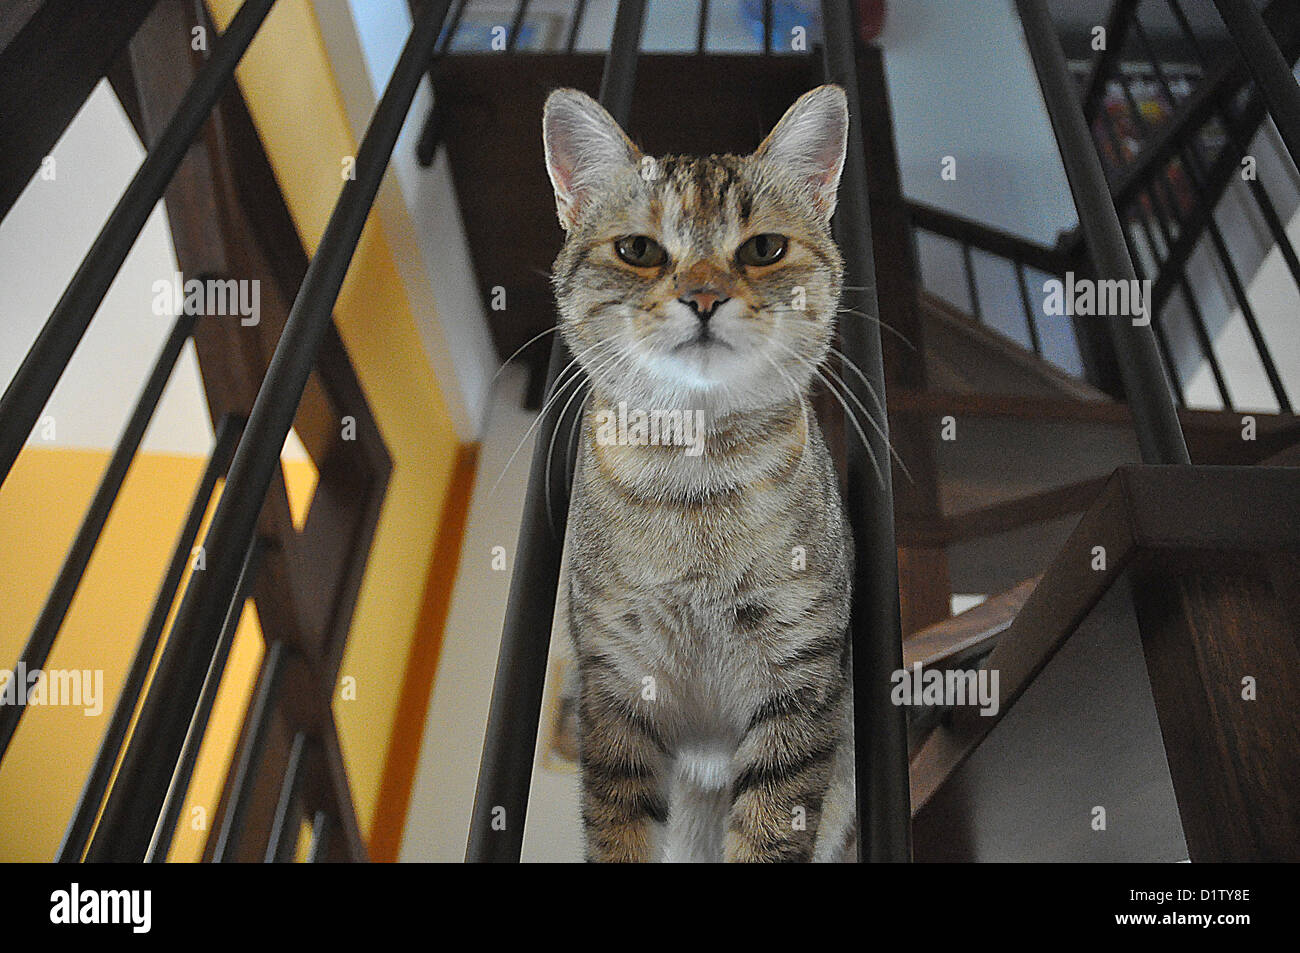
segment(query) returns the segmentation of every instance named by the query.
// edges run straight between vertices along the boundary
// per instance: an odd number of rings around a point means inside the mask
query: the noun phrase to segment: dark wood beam
[[[1300,586],[1300,560],[1295,553],[1183,549],[1147,554],[1132,575],[1133,596],[1155,703],[1191,861],[1296,861],[1300,860],[1300,647],[1300,615],[1294,594]],[[1257,502],[1267,513],[1272,501],[1263,498]]]
[[[5,101],[0,113],[0,220],[8,213],[60,136],[154,6],[153,0],[102,0],[92,4],[71,0],[23,0],[0,7],[0,89]]]

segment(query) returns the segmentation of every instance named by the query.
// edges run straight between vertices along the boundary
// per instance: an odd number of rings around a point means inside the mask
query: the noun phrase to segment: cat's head
[[[645,157],[599,104],[577,90],[558,89],[547,99],[543,120],[546,161],[566,239],[553,271],[562,333],[575,357],[606,395],[646,408],[703,408],[722,414],[773,405],[806,390],[831,341],[842,280],[842,262],[829,226],[846,149],[848,118],[844,91],[828,84],[808,92],[794,104],[755,152],[747,156]]]

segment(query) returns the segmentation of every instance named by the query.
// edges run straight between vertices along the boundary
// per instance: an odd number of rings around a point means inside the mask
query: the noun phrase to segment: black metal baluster
[[[1037,322],[1036,310],[1031,303],[1024,265],[1018,261],[1013,262],[1017,280],[1018,288],[1025,317],[1028,332],[1034,354],[1042,358],[1043,352]]]
[[[262,553],[267,544],[265,540],[255,540],[248,550],[233,599],[230,604],[220,636],[206,675],[198,701],[188,723],[189,727],[145,858],[145,862],[165,862],[184,803],[216,700],[244,607],[249,597],[252,584],[259,567]]]
[[[1179,0],[1167,0],[1168,5],[1181,31],[1192,47],[1195,58],[1203,66],[1208,65],[1208,59],[1202,46]]]
[[[331,818],[323,811],[317,811],[313,819],[311,835],[307,858],[307,863],[320,863],[328,856],[330,832],[332,825]]]
[[[1231,409],[1227,388],[1204,326],[1203,316],[1189,284],[1185,280],[1180,283],[1181,292],[1184,296],[1191,315],[1191,322],[1202,352],[1210,365],[1226,409]],[[1162,324],[1163,311],[1159,311],[1148,301],[1151,312],[1151,327],[1168,376],[1168,380],[1178,406],[1186,406],[1186,398],[1175,357]],[[1146,280],[1147,274],[1130,234],[1126,228],[1124,234],[1129,255],[1139,280]],[[1153,260],[1158,268],[1159,260],[1151,230],[1145,214],[1139,210],[1137,217],[1152,253]]]
[[[1203,357],[1210,366],[1225,409],[1231,409],[1232,405],[1222,370],[1213,351],[1201,309],[1184,272],[1178,275],[1178,284],[1187,306],[1191,324]],[[1153,192],[1138,194],[1134,204],[1133,219],[1141,229],[1156,268],[1160,268],[1160,255],[1143,198],[1148,198],[1167,252],[1172,242],[1170,228],[1165,218],[1157,212]],[[1152,329],[1168,375],[1168,379],[1178,405],[1185,406],[1186,401],[1174,355],[1160,320],[1164,310],[1152,301],[1147,303],[1151,309]],[[1119,162],[1124,164],[1126,156],[1110,115],[1103,110],[1100,121]],[[1136,273],[1141,278],[1145,278],[1144,270],[1130,234],[1124,229],[1124,239]],[[1127,210],[1116,209],[1123,215]]]
[[[1295,164],[1300,168],[1300,88],[1275,39],[1257,8],[1248,0],[1213,0],[1241,55],[1263,94],[1274,122]]]
[[[84,786],[72,819],[56,856],[57,862],[79,862],[84,853],[142,692],[176,594],[192,555],[192,551],[217,482],[225,473],[242,430],[243,421],[227,414],[218,423],[213,449],[192,501],[140,642],[118,698],[109,726],[99,747],[94,764]]]
[[[305,731],[298,731],[293,740],[275,813],[265,859],[266,863],[282,863],[291,861],[297,843],[298,825],[293,823],[299,816],[296,806],[307,749],[308,737]]]
[[[548,651],[556,601],[566,519],[568,485],[564,474],[573,464],[568,459],[553,465],[548,450],[551,439],[566,418],[545,417],[538,426],[522,518],[470,828],[466,859],[470,862],[517,862],[522,845]],[[638,50],[645,9],[644,0],[619,0],[610,51],[605,63],[599,99],[615,120],[626,128],[631,107]],[[558,334],[552,349],[545,394],[552,394],[558,374],[572,359]],[[549,501],[545,491],[548,468],[556,491]],[[494,810],[504,811],[504,826],[494,830]]]
[[[1126,247],[1125,238],[1092,138],[1086,125],[1060,43],[1043,0],[1016,0],[1027,42],[1075,200],[1081,226],[1100,278],[1134,281],[1138,278]],[[1134,421],[1143,460],[1149,463],[1191,463],[1174,402],[1151,325],[1135,325],[1125,316],[1111,316],[1106,319]]]
[[[1206,228],[1229,283],[1273,392],[1281,410],[1290,413],[1292,408],[1271,353],[1264,338],[1247,291],[1211,209],[1206,221]],[[1206,172],[1196,140],[1192,138],[1181,151],[1187,171],[1201,203],[1209,202],[1205,180]],[[1154,49],[1140,21],[1135,18],[1134,28],[1145,53],[1151,62],[1158,83],[1171,105],[1175,102],[1172,87],[1158,61]],[[1278,220],[1276,235],[1290,250],[1290,243]],[[1225,407],[1232,408],[1225,395]],[[1291,258],[1296,256],[1291,248]]]
[[[419,165],[426,168],[432,165],[442,140],[446,116],[437,88],[437,67],[442,58],[448,54],[456,36],[461,19],[471,0],[460,0],[455,10],[444,27],[436,53],[427,71],[429,77],[433,100],[416,145],[416,154]]]
[[[261,764],[273,719],[278,709],[280,692],[285,666],[286,647],[282,641],[276,640],[268,648],[250,706],[248,718],[249,730],[248,739],[232,768],[231,799],[217,834],[216,846],[213,852],[213,861],[218,863],[234,861],[238,858],[237,849],[245,827],[245,821],[251,804],[255,775]]]
[[[444,25],[436,47],[438,56],[449,53],[454,42],[463,16],[472,0],[459,0],[455,9]]]
[[[854,704],[854,732],[859,861],[906,862],[911,860],[911,817],[905,709],[890,701],[891,676],[902,667],[900,608],[887,415],[876,408],[860,380],[848,383],[863,405],[871,409],[876,424],[868,429],[869,447],[857,441],[848,442],[847,508],[856,548],[851,627]],[[855,50],[856,31],[848,3],[822,0],[825,67],[828,80],[842,86],[849,101],[848,145],[836,214],[847,285],[859,290],[846,291],[843,303],[868,315],[878,315],[864,142]],[[861,370],[882,402],[886,399],[880,328],[870,321],[848,323],[842,331],[844,354]],[[869,454],[879,461],[880,477],[876,476]]]
[[[29,672],[43,668],[51,650],[132,463],[182,350],[195,324],[196,315],[182,315],[177,317],[118,441],[93,498],[17,664]],[[4,755],[26,709],[25,704],[0,705],[0,759]]]
[[[1106,46],[1094,59],[1084,87],[1082,106],[1086,123],[1091,124],[1103,102],[1106,84],[1109,76],[1118,66],[1127,37],[1127,33],[1139,0],[1114,0],[1105,25]]]
[[[565,47],[567,52],[571,54],[575,52],[576,44],[584,19],[587,0],[577,0],[570,25]]]
[[[763,0],[762,7],[763,33],[763,54],[771,54],[773,51],[773,0]]]
[[[229,81],[240,59],[275,0],[245,0],[184,96],[171,120],[151,149],[111,213],[0,400],[0,485],[7,477],[14,462],[140,232],[215,103]]]
[[[710,5],[708,0],[700,0],[700,7],[697,25],[696,52],[701,55],[706,52],[706,48],[709,14]]]
[[[1284,224],[1269,193],[1257,176],[1246,180],[1273,239],[1277,244],[1295,284],[1300,290],[1300,257],[1286,232]],[[1197,60],[1204,68],[1209,66],[1208,58],[1179,0],[1168,0],[1171,9],[1185,37],[1193,49]],[[1218,114],[1221,118],[1226,136],[1234,151],[1241,156],[1249,155],[1250,146],[1240,134],[1223,104],[1219,103]]]
[[[516,50],[519,34],[525,21],[530,0],[518,0],[515,15],[509,30],[506,49],[508,53]]]
[[[960,246],[962,251],[963,267],[972,316],[978,324],[983,324],[982,310],[970,243],[962,242]]]
[[[301,285],[255,401],[204,544],[208,566],[187,589],[153,681],[160,689],[146,698],[117,782],[111,793],[90,852],[109,859],[139,859],[146,848],[153,829],[148,819],[156,817],[187,727],[172,717],[172,711],[192,709],[236,586],[242,562],[279,461],[279,452],[292,424],[343,281],[411,103],[448,10],[450,0],[431,0],[417,18],[357,152],[356,178],[346,181]]]

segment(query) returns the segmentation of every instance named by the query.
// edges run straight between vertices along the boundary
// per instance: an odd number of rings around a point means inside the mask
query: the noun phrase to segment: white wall
[[[34,177],[0,225],[0,380],[7,386],[144,157],[144,149],[108,82],[101,80],[53,149],[54,179]],[[153,284],[159,280],[171,281],[178,268],[164,207],[161,201],[148,219],[54,391],[28,444],[96,449],[114,448],[173,323],[174,314],[155,314]],[[142,443],[141,451],[206,456],[211,446],[212,431],[193,344],[186,343]],[[282,457],[303,460],[307,453],[291,430]],[[53,420],[53,437],[44,422]]]
[[[144,151],[107,82],[100,83],[54,148],[55,179],[34,178],[0,226],[0,378],[7,386],[143,157]],[[171,278],[177,267],[162,204],[154,210],[103,302],[44,412],[54,420],[54,441],[46,441],[39,425],[31,443],[101,449],[113,447],[172,324],[172,317],[152,313],[152,282]],[[144,450],[206,455],[211,435],[193,347],[187,344],[143,444]]]
[[[1068,185],[1018,21],[1010,0],[912,0],[890,3],[882,44],[904,192],[908,197],[1048,245],[1077,221]],[[941,180],[941,162],[946,155],[956,158],[956,181]]]
[[[479,438],[487,407],[489,385],[499,365],[479,293],[445,153],[439,155],[431,169],[420,168],[415,155],[416,144],[433,99],[427,79],[421,83],[396,146],[375,206],[411,304],[426,354],[435,371],[459,439],[469,442]],[[410,30],[411,22],[406,0],[319,0],[314,6],[355,139],[360,142]]]

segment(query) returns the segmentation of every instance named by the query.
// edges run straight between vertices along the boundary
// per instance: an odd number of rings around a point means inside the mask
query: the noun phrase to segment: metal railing
[[[1016,0],[1025,36],[1075,202],[1082,231],[1099,279],[1137,282],[1137,277],[1098,154],[1093,144],[1058,37],[1042,0]],[[1104,319],[1133,416],[1142,458],[1147,463],[1190,463],[1178,416],[1151,325],[1136,323],[1125,315],[1108,315]]]
[[[1219,221],[1223,202],[1239,178],[1249,205],[1244,212],[1260,223],[1300,294],[1300,260],[1284,221],[1300,202],[1300,192],[1284,174],[1268,185],[1260,175],[1239,175],[1257,137],[1268,135],[1266,102],[1251,77],[1256,69],[1229,47],[1197,35],[1180,0],[1164,0],[1178,35],[1158,45],[1143,20],[1154,0],[1116,0],[1106,21],[1107,44],[1085,69],[1076,71],[1081,105],[1105,170],[1136,277],[1151,282],[1148,305],[1158,351],[1178,406],[1189,404],[1187,363],[1195,359],[1208,371],[1218,403],[1197,391],[1196,404],[1233,410],[1252,382],[1230,379],[1214,340],[1233,308],[1238,311],[1267,390],[1279,411],[1292,411],[1292,395],[1270,347],[1250,285],[1250,268],[1260,263],[1245,256]],[[950,213],[911,203],[912,223],[917,236],[935,236],[958,247],[964,301],[949,290],[944,296],[978,320],[1020,337],[988,318],[992,309],[1019,308],[1031,350],[1043,357],[1040,306],[1029,293],[1026,269],[1059,279],[1068,270],[1096,269],[1078,231],[1065,234],[1054,248],[1044,247]],[[1091,318],[1074,318],[1073,333],[1088,382],[1120,398],[1124,391],[1113,377],[1114,352],[1108,340],[1099,340]],[[1284,63],[1300,54],[1300,19],[1295,8],[1278,0],[1267,7],[1259,20],[1278,35],[1269,42],[1280,56],[1270,57],[1275,99],[1289,95],[1276,80],[1278,57]],[[1019,302],[991,295],[975,263],[974,252],[988,261],[985,277],[998,269],[1014,274]],[[1200,275],[1193,273],[1193,254],[1207,253],[1212,269]]]
[[[522,846],[551,630],[556,604],[575,446],[570,445],[562,460],[553,460],[547,449],[566,418],[542,415],[532,458],[508,602],[470,828],[466,859],[471,862],[518,861]],[[615,120],[626,127],[630,113],[638,47],[644,19],[645,0],[619,0],[611,47],[600,84],[599,100]],[[547,398],[554,393],[558,376],[572,359],[558,335],[552,348],[546,383]]]
[[[914,237],[931,236],[956,245],[960,252],[962,280],[970,315],[979,323],[986,324],[984,301],[986,297],[980,286],[974,256],[975,251],[994,260],[1014,277],[1021,319],[1030,348],[1039,357],[1044,357],[1043,336],[1040,325],[1042,309],[1036,294],[1030,294],[1030,275],[1044,275],[1059,279],[1071,269],[1084,265],[1077,243],[1072,242],[1056,247],[1047,247],[993,227],[916,202],[910,202],[907,207]],[[925,285],[924,271],[919,278]]]
[[[241,612],[267,553],[285,544],[260,537],[258,523],[310,375],[320,372],[318,354],[331,329],[332,309],[450,1],[436,0],[417,19],[358,150],[354,178],[346,182],[295,299],[247,419],[227,414],[218,421],[215,442],[104,738],[57,856],[60,861],[166,859]],[[246,0],[208,57],[104,226],[0,401],[0,483],[7,476],[132,245],[219,100],[229,92],[234,71],[275,0]],[[195,333],[196,315],[178,317],[138,400],[20,660],[30,670],[43,667],[182,347]],[[213,859],[232,859],[245,826],[253,776],[257,772],[292,648],[272,640],[246,725],[249,742],[240,751]],[[267,850],[269,859],[288,858],[299,832],[289,821],[303,808],[300,787],[310,758],[338,759],[337,739],[299,729],[290,754]],[[319,804],[312,813],[312,859],[363,854],[348,794],[332,805]],[[226,481],[202,545],[204,566],[191,573],[155,671],[148,675],[205,515],[220,479]],[[22,703],[0,706],[0,758],[6,753],[27,707]],[[362,497],[376,486],[382,495],[384,477],[369,487],[348,476]]]
[[[1123,35],[1131,41],[1126,52],[1121,41],[1110,47],[1111,60],[1099,56],[1093,76],[1101,89],[1119,90],[1131,127],[1127,136],[1116,128],[1116,117],[1106,108],[1097,109],[1093,127],[1098,146],[1110,160],[1116,202],[1126,223],[1130,252],[1141,276],[1152,281],[1151,310],[1163,360],[1180,403],[1187,403],[1174,344],[1166,327],[1170,304],[1182,303],[1201,359],[1210,372],[1222,407],[1234,409],[1233,387],[1212,343],[1214,329],[1205,312],[1210,306],[1188,273],[1191,256],[1205,247],[1227,287],[1227,303],[1239,311],[1277,407],[1289,413],[1293,406],[1263,331],[1248,289],[1249,279],[1216,217],[1217,208],[1240,171],[1240,165],[1267,114],[1258,88],[1250,87],[1247,66],[1254,72],[1253,58],[1229,57],[1212,64],[1180,1],[1166,0],[1186,47],[1203,76],[1193,92],[1180,95],[1144,24],[1142,3],[1121,1],[1114,7]],[[1285,262],[1293,283],[1300,290],[1300,262],[1273,197],[1258,176],[1242,176],[1253,207]],[[1121,51],[1128,67],[1138,64],[1170,113],[1164,127],[1147,118],[1129,76],[1119,70]],[[1290,10],[1275,2],[1267,14],[1276,23]],[[1269,36],[1269,45],[1280,60],[1277,41]],[[1245,4],[1260,24],[1265,23],[1250,4]],[[1293,95],[1296,84],[1286,71]]]

